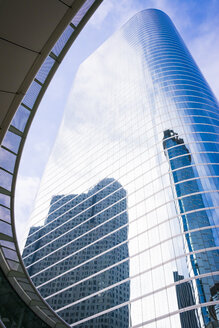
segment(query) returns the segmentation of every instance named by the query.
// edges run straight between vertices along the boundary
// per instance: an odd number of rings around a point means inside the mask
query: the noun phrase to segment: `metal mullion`
[[[49,57],[51,57],[54,61],[55,59],[55,62],[59,63],[57,59],[58,57],[51,51],[49,55]],[[49,70],[49,72],[50,72],[50,71]]]
[[[2,206],[3,207],[9,210],[10,210],[10,208],[2,204],[0,204],[0,208]]]
[[[32,109],[22,102],[21,105],[29,111],[30,111],[31,113]],[[28,120],[29,120],[29,119],[28,118]],[[28,121],[27,120],[27,122],[28,122]],[[26,126],[25,127],[26,129]]]
[[[2,167],[0,167],[1,170],[13,176],[13,172],[11,172],[6,169]]]
[[[74,31],[76,29],[76,27],[72,22],[69,24],[73,29]]]
[[[40,82],[37,78],[34,78],[34,81],[42,87],[43,87],[44,83]]]
[[[12,132],[12,133],[21,137],[22,139],[23,135],[23,132],[18,129],[12,125],[10,125],[8,131]]]
[[[1,149],[2,148],[11,153],[17,157],[18,154],[8,148],[3,145],[1,145]]]
[[[7,190],[7,189],[0,186],[0,194],[5,194],[3,195],[11,196],[11,191]]]

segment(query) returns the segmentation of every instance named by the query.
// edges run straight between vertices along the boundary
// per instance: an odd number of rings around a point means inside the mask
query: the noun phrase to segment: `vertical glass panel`
[[[11,191],[11,187],[13,175],[10,174],[1,169],[0,170],[0,186],[9,191]]]
[[[21,105],[20,105],[17,110],[14,116],[11,124],[16,128],[21,131],[23,132],[25,127],[30,114],[30,111],[26,109],[26,108]]]
[[[10,196],[3,194],[0,193],[0,204],[6,206],[6,207],[10,207]],[[3,212],[4,215],[5,213],[5,209],[4,211],[2,206],[1,208],[0,206],[1,212]],[[8,218],[8,215],[6,215],[6,218]]]
[[[5,234],[9,236],[12,236],[12,232],[11,225],[7,223],[0,220],[0,229],[1,233]]]
[[[36,82],[34,80],[28,89],[27,92],[22,101],[23,105],[24,104],[31,109],[32,109],[35,102],[41,89],[41,86]]]
[[[0,206],[0,219],[10,223],[11,221],[10,213],[10,209],[6,208],[2,206]],[[1,195],[0,193],[0,197],[1,199]]]
[[[72,34],[73,34],[74,31],[72,27],[69,24],[65,30],[56,43],[52,50],[52,51],[56,56],[60,56],[59,55],[67,42]]]
[[[18,261],[18,257],[16,251],[14,251],[8,248],[2,247],[3,252],[6,258],[6,259],[10,259],[14,261]]]
[[[15,244],[12,242],[7,241],[3,240],[1,240],[0,243],[2,246],[6,246],[8,248],[15,250]]]
[[[16,158],[16,156],[8,151],[2,148],[0,148],[0,167],[1,167],[11,172],[13,172]]]
[[[73,19],[72,22],[76,27],[80,22],[86,13],[95,1],[96,0],[86,0],[85,2],[80,9],[76,14]]]
[[[35,78],[42,83],[44,83],[49,73],[55,62],[55,60],[49,56],[48,56],[41,67],[37,74]]]
[[[2,143],[3,145],[4,146],[9,149],[16,153],[17,153],[19,146],[20,145],[21,137],[15,134],[10,131],[7,131],[7,132],[4,138]]]

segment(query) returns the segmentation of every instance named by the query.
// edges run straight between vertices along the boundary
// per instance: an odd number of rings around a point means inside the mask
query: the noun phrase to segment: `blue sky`
[[[59,127],[63,113],[65,109],[78,66],[114,32],[138,11],[148,8],[157,8],[166,12],[173,21],[207,80],[212,88],[217,97],[219,97],[219,85],[218,81],[219,69],[218,59],[219,47],[219,28],[218,24],[219,18],[219,0],[108,0],[104,0],[103,3],[81,33],[69,51],[49,87],[40,105],[28,137],[23,154],[20,167],[16,195],[16,220],[24,223],[29,216],[35,195]]]

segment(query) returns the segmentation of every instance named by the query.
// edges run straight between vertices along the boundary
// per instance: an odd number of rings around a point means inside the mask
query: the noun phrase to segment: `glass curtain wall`
[[[65,319],[71,327],[84,328],[98,327],[209,328],[219,326],[219,239],[218,233],[219,147],[218,142],[219,120],[218,103],[176,29],[168,16],[159,10],[150,9],[137,14],[131,19],[80,66],[70,97],[67,110],[45,173],[31,218],[31,226],[23,254],[23,258],[32,279],[40,292],[59,315]]]

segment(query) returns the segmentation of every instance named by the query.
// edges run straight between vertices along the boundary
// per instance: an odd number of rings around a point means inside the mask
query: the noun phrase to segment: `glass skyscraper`
[[[117,323],[119,327],[178,328],[205,328],[219,327],[219,218],[218,214],[219,202],[219,146],[218,142],[219,118],[218,104],[211,90],[169,17],[160,10],[150,9],[138,13],[132,18],[81,65],[77,74],[63,122],[47,167],[32,216],[33,225],[24,252],[27,268],[38,289],[59,315],[69,313],[69,318],[65,317],[71,327],[99,327],[108,327],[106,322],[112,322],[112,327],[123,316],[122,322]],[[77,268],[74,274],[66,273],[73,267]],[[94,217],[94,213],[99,208],[98,219]],[[94,277],[98,270],[100,280]],[[66,250],[67,259],[60,249]],[[107,197],[111,202],[104,206]],[[76,231],[71,235],[72,226]],[[65,238],[69,234],[71,241]]]

